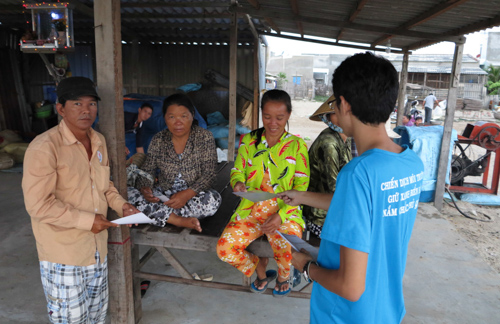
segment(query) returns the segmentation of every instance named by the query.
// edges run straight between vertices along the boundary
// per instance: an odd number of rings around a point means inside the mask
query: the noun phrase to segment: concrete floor
[[[452,224],[441,218],[431,204],[421,204],[410,245],[404,284],[407,313],[403,324],[426,323],[500,323],[500,275],[484,262],[471,245],[457,233]],[[220,290],[153,281],[143,301],[143,324],[169,323],[176,324],[217,323],[273,323],[277,321],[291,324],[309,322],[309,301],[304,299],[288,298],[279,300],[270,296]],[[29,217],[24,208],[21,186],[21,173],[0,173],[0,324],[48,323],[40,280],[36,250]],[[186,262],[188,269],[199,274],[212,273],[217,281],[238,283],[242,280],[239,272],[217,259],[216,255],[198,252],[175,251],[176,256]],[[144,268],[168,274],[175,271],[157,254]]]

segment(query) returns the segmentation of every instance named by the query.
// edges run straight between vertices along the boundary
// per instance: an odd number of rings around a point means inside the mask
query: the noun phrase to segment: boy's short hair
[[[416,119],[414,120],[420,120],[418,119],[423,120],[423,117],[422,116],[418,116],[414,118]]]
[[[342,95],[350,105],[353,115],[365,124],[372,124],[377,125],[381,123],[385,123],[394,109],[398,94],[398,89],[399,85],[397,71],[389,61],[382,57],[367,53],[353,55],[342,62],[339,67],[335,70],[332,82],[334,95],[339,100]]]
[[[153,108],[151,104],[149,103],[143,103],[140,107],[140,109],[147,108],[151,109],[153,112]]]

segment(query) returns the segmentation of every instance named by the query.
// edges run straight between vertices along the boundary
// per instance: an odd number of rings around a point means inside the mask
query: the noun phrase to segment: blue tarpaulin
[[[422,202],[429,202],[434,201],[435,190],[438,173],[441,144],[444,128],[443,126],[428,126],[424,127],[406,126],[398,126],[393,130],[402,137],[394,141],[400,145],[408,145],[422,160],[424,164],[424,175],[420,200]],[[447,171],[446,183],[449,183],[449,174],[454,143],[457,139],[457,132],[453,129],[452,132]]]

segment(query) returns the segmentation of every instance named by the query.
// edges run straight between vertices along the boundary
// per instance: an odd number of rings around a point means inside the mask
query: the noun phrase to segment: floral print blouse
[[[268,170],[270,181],[275,193],[279,193],[287,190],[294,189],[300,191],[306,191],[308,187],[310,174],[309,167],[309,160],[307,146],[302,139],[287,132],[285,132],[277,143],[272,147],[268,147],[264,132],[262,135],[261,142],[257,145],[257,135],[252,133],[245,135],[238,150],[238,154],[231,172],[231,185],[234,189],[235,184],[240,181],[248,187],[248,190],[259,190],[266,170]],[[279,213],[283,223],[288,220],[292,220],[296,222],[304,228],[304,221],[302,217],[302,210],[300,206],[291,206],[287,205],[280,199],[278,199]],[[252,201],[243,198],[232,217],[232,220],[246,218],[250,213],[254,204]]]

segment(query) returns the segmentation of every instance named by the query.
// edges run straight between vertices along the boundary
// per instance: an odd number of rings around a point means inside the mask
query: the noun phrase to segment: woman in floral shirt
[[[256,203],[243,198],[218,242],[217,252],[220,259],[232,265],[249,277],[257,271],[257,278],[251,286],[253,292],[261,293],[265,291],[269,282],[277,278],[273,296],[280,297],[289,294],[290,290],[288,280],[290,273],[291,247],[276,231],[301,237],[304,226],[301,208],[289,206],[276,198]],[[234,167],[231,172],[231,184],[235,192],[259,190],[277,193],[292,189],[306,191],[309,184],[309,165],[307,147],[303,140],[284,130],[291,113],[291,101],[288,94],[281,90],[270,90],[263,95],[261,106],[264,127],[247,134],[240,145]],[[261,258],[245,250],[250,243],[265,234],[274,252],[274,258],[278,265],[278,274],[273,270],[266,271],[269,258]]]

